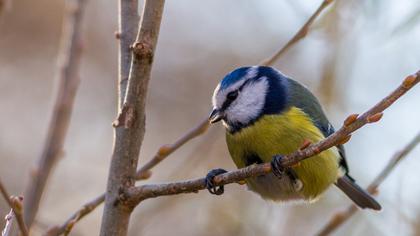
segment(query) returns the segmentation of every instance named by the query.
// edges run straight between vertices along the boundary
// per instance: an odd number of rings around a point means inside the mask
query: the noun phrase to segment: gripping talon
[[[214,169],[208,172],[205,179],[206,187],[211,194],[218,195],[222,195],[224,192],[224,187],[223,185],[219,186],[216,186],[214,182],[214,177],[216,176],[227,172],[226,170],[222,169],[218,168],[220,169]]]
[[[273,174],[279,178],[283,178],[286,174],[288,176],[291,181],[292,184],[295,191],[299,191],[303,189],[303,184],[301,180],[300,181],[295,171],[291,168],[284,168],[281,164],[281,159],[284,157],[281,155],[275,155],[272,160],[271,163],[272,170]]]
[[[281,159],[284,157],[281,155],[275,155],[272,160],[271,163],[272,170],[273,174],[279,178],[281,178],[283,177],[285,173],[285,169],[281,164]]]

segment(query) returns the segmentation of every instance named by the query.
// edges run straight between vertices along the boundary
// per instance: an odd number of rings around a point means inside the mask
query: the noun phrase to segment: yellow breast
[[[233,160],[238,168],[245,167],[248,162],[246,158],[250,155],[257,155],[264,162],[270,162],[275,154],[285,155],[296,151],[303,143],[306,140],[313,142],[317,142],[325,137],[305,113],[299,108],[293,107],[279,115],[265,115],[253,124],[233,134],[227,133],[226,136],[228,148]],[[335,147],[321,153],[314,157],[304,160],[298,166],[292,167],[303,184],[303,188],[299,193],[302,199],[312,200],[316,198],[323,192],[333,183],[335,182],[339,174],[338,166],[339,158],[339,154]],[[285,189],[279,188],[283,193],[277,193],[269,188],[275,186],[265,183],[268,187],[254,186],[262,183],[251,178],[248,182],[249,187],[263,196],[261,197],[277,200],[286,200],[288,197],[295,198],[296,193],[292,191],[284,193]],[[267,178],[267,181],[272,181],[272,178]]]

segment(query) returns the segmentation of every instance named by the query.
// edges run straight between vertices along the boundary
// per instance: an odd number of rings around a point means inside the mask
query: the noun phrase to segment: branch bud
[[[360,114],[352,114],[348,116],[343,123],[344,123],[344,126],[347,127],[356,121],[359,115]]]
[[[404,86],[402,87],[409,88],[413,85],[413,84],[417,78],[417,77],[416,73],[415,75],[410,75],[405,78],[402,84]]]
[[[305,139],[303,143],[302,144],[299,149],[302,150],[306,149],[311,143],[311,141],[310,141],[306,139]]]
[[[383,114],[384,113],[380,112],[378,113],[377,113],[373,115],[367,117],[367,119],[368,123],[373,123],[378,121],[382,118]]]
[[[172,150],[172,145],[170,144],[166,144],[162,146],[161,146],[158,151],[157,154],[160,157],[166,156],[170,154]]]
[[[147,171],[141,172],[137,177],[138,180],[145,180],[150,178],[152,174],[152,171],[148,170]]]
[[[342,145],[346,143],[351,139],[351,135],[349,135],[345,137],[339,141],[339,144]]]
[[[121,38],[121,33],[117,31],[114,32],[115,37],[117,40]]]

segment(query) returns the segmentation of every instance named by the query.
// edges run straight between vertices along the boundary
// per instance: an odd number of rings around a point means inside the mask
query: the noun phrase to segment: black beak
[[[218,109],[213,109],[213,110],[210,115],[209,118],[210,123],[215,123],[223,119],[223,115],[221,113]]]

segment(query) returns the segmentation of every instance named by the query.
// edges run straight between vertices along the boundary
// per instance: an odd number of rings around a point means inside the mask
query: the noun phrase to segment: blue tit
[[[309,202],[317,200],[322,193],[333,184],[343,191],[359,208],[381,209],[380,204],[364,190],[355,183],[354,179],[350,176],[343,145],[331,148],[313,157],[301,161],[298,165],[286,168],[282,168],[279,163],[282,156],[296,151],[305,142],[309,141],[315,143],[334,133],[334,129],[325,115],[316,97],[304,86],[270,67],[256,66],[238,68],[225,76],[215,89],[212,101],[213,109],[209,118],[211,124],[221,120],[226,130],[226,140],[229,152],[235,164],[239,168],[262,163],[271,162],[273,173],[247,179],[246,182],[249,189],[255,192],[265,199],[279,201],[303,200]],[[209,172],[206,179],[206,186],[212,194],[223,194],[223,188],[216,188],[212,182],[214,177],[226,171],[222,169],[216,169]]]

